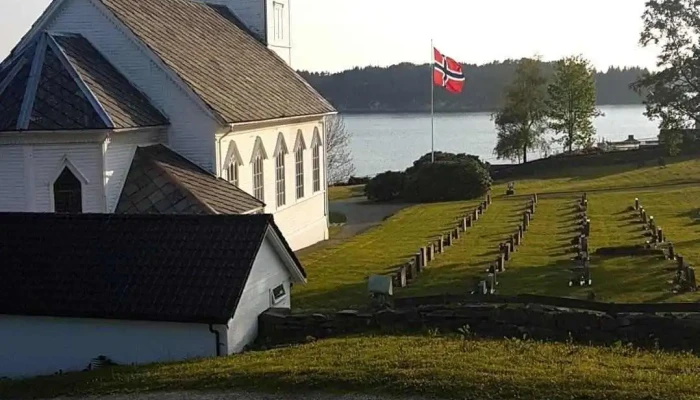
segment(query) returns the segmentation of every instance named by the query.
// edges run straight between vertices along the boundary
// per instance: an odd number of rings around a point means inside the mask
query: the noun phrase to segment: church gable
[[[13,57],[0,72],[0,131],[32,131],[111,129],[166,125],[168,120],[135,88],[84,38],[78,35],[54,35],[43,33],[35,38],[32,44]]]

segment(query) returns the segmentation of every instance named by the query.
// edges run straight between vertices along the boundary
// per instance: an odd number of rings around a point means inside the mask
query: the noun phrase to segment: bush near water
[[[411,202],[426,203],[442,201],[452,201],[473,199],[484,195],[490,189],[492,182],[488,169],[488,164],[481,161],[478,156],[440,152],[435,152],[435,162],[432,162],[432,154],[428,153],[414,162],[412,166],[403,172],[387,171],[372,178],[365,187],[365,193],[368,199],[375,201],[388,201],[399,199]]]

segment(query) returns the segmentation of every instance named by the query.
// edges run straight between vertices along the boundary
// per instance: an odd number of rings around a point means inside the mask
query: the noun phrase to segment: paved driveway
[[[331,212],[338,212],[346,215],[347,221],[337,238],[341,239],[351,237],[363,232],[372,227],[382,222],[385,218],[394,214],[404,208],[410,206],[410,204],[391,203],[372,203],[363,198],[353,198],[344,200],[334,201],[330,203],[329,207]]]

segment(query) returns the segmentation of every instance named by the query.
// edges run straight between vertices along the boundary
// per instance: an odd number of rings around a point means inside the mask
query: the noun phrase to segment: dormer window
[[[55,181],[53,185],[54,209],[55,213],[82,213],[82,183],[73,173],[68,167],[64,167],[61,173]]]

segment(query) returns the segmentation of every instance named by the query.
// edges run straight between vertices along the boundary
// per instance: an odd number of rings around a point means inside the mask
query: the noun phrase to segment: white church
[[[54,0],[0,66],[0,212],[155,214],[271,214],[292,250],[301,249],[328,238],[324,120],[337,111],[291,68],[290,3],[286,0]]]

